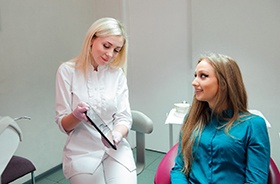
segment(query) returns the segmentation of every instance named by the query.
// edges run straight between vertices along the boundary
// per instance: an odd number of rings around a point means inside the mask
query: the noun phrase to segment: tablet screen
[[[86,115],[88,119],[91,123],[101,135],[109,144],[112,148],[116,150],[117,149],[116,146],[113,141],[112,134],[111,130],[107,125],[99,116],[94,110],[92,107],[89,107],[89,109],[86,113]]]

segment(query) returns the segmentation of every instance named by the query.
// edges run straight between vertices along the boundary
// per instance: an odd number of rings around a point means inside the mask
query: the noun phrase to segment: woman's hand
[[[124,125],[117,125],[112,131],[112,136],[113,140],[116,145],[120,143],[123,137],[126,137],[128,133],[128,128]]]
[[[87,116],[86,118],[85,112],[89,109],[89,105],[84,102],[80,102],[74,110],[73,112],[63,117],[61,124],[65,131],[69,133],[71,131],[83,120],[88,121]]]
[[[112,133],[112,137],[115,144],[115,145],[119,144],[119,143],[122,139],[123,138],[122,134],[118,131],[113,130]]]
[[[84,102],[79,102],[77,107],[76,107],[72,113],[75,117],[76,118],[80,120],[81,121],[83,120],[88,121],[88,120],[85,113],[88,109],[89,111],[89,105]]]

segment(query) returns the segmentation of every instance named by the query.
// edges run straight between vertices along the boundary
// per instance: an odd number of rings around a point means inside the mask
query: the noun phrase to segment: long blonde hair
[[[126,33],[123,24],[119,21],[113,18],[101,18],[94,22],[89,28],[83,43],[82,49],[79,55],[75,58],[70,61],[76,62],[76,68],[81,69],[86,74],[93,58],[92,59],[91,51],[91,47],[92,39],[96,37],[117,36],[122,36],[124,39],[124,44],[118,55],[109,65],[112,67],[117,68],[115,67],[120,67],[120,68],[124,66],[127,60],[127,48],[128,46]]]
[[[181,129],[182,142],[181,143],[182,152],[185,164],[184,173],[188,175],[193,161],[194,157],[192,153],[194,142],[199,139],[200,136],[203,129],[210,119],[213,114],[211,113],[216,113],[216,109],[224,104],[226,104],[233,112],[233,116],[228,119],[227,117],[228,122],[224,125],[225,127],[225,132],[227,133],[237,119],[239,119],[239,112],[248,112],[247,108],[248,104],[247,99],[247,93],[243,81],[242,77],[241,72],[236,62],[231,58],[227,56],[219,54],[210,53],[206,55],[201,56],[197,63],[205,60],[211,64],[215,71],[215,74],[217,78],[219,87],[217,94],[217,100],[213,108],[209,111],[209,106],[207,102],[203,101],[198,101],[194,96],[192,104],[188,116],[187,116]],[[220,118],[224,118],[221,111],[214,115]]]

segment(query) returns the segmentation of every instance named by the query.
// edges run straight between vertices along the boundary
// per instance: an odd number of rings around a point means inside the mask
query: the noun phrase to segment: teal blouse
[[[227,121],[218,121],[214,115],[210,122],[205,127],[202,132],[199,142],[194,144],[193,150],[194,160],[188,177],[183,173],[181,172],[184,166],[183,157],[181,153],[181,138],[179,141],[178,153],[175,159],[175,165],[171,171],[171,182],[174,184],[198,184],[232,184],[230,183],[242,184],[246,183],[263,184],[267,183],[268,177],[270,158],[270,143],[267,128],[264,119],[256,115],[251,114],[241,118],[239,122],[236,121],[233,127],[229,131],[229,135],[225,133],[224,129],[219,129],[220,126]],[[228,110],[227,113],[232,115],[232,111]]]

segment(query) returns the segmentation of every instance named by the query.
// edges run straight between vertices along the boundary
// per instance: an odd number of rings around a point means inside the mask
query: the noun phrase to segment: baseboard
[[[44,178],[50,175],[51,174],[56,172],[57,171],[62,169],[62,164],[60,164],[56,166],[37,176],[35,174],[35,181],[39,181],[39,180]],[[31,178],[30,180],[29,180],[22,184],[32,184]]]

